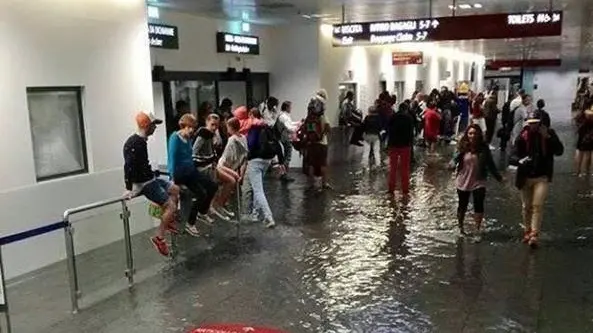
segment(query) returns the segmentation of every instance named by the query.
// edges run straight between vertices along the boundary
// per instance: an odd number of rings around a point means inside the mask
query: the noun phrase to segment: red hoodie
[[[425,138],[437,139],[440,129],[440,123],[441,117],[439,113],[434,109],[426,108],[424,115],[424,134]]]
[[[263,121],[258,119],[253,119],[249,117],[248,109],[244,106],[239,106],[241,107],[236,108],[233,114],[234,117],[239,120],[240,126],[240,128],[239,133],[246,136],[253,125],[256,124],[263,123]]]

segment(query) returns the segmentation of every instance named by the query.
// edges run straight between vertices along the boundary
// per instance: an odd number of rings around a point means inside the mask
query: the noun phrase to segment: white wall
[[[0,154],[4,157],[0,163],[1,180],[0,185],[0,231],[2,235],[25,230],[61,219],[62,213],[67,208],[120,195],[123,190],[122,154],[121,147],[127,136],[134,131],[133,116],[140,109],[151,111],[153,107],[145,5],[144,0],[40,0],[30,1],[4,0],[0,3],[0,104],[0,123],[4,124],[0,139]],[[40,183],[36,182],[26,94],[26,88],[30,86],[59,86],[64,85],[84,85],[84,115],[90,170],[89,174],[71,177]],[[64,237],[59,233],[27,241],[5,248],[4,257],[8,276],[14,276],[53,262],[64,257]],[[80,251],[120,238],[121,228],[118,221],[91,219],[77,227],[76,240]],[[93,223],[115,223],[115,227],[101,226]],[[164,132],[160,131],[157,140],[164,140]],[[150,227],[149,221],[139,228]]]
[[[274,44],[270,42],[269,35],[270,28],[266,29],[253,25],[250,33],[244,33],[235,29],[239,26],[233,22],[198,16],[166,10],[161,10],[159,20],[149,20],[153,22],[177,26],[179,33],[179,50],[174,50],[151,48],[151,59],[153,65],[161,65],[170,71],[226,71],[229,66],[241,70],[245,67],[250,68],[252,72],[267,72],[269,68],[268,56],[274,52]],[[260,37],[260,55],[245,55],[241,56],[217,53],[216,44],[216,35],[218,31],[255,35]]]
[[[533,84],[539,87],[533,91],[534,101],[541,98],[546,101],[546,110],[549,112],[553,122],[559,121],[563,122],[570,121],[571,117],[571,104],[574,100],[576,93],[578,76],[579,76],[577,69],[559,67],[559,68],[539,69],[533,70]]]
[[[278,27],[270,36],[270,45],[276,45],[275,52],[269,57],[270,75],[270,95],[277,97],[281,101],[288,100],[292,101],[292,120],[299,120],[305,117],[307,105],[310,99],[314,95],[315,91],[321,87],[320,83],[318,38],[319,30],[316,25],[302,25],[294,26]],[[301,165],[300,155],[294,151],[291,165],[296,166]]]

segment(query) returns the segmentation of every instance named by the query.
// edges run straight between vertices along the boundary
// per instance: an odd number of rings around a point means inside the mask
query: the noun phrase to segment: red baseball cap
[[[152,124],[158,125],[163,123],[164,122],[160,119],[156,118],[156,116],[152,113],[145,112],[143,111],[139,111],[141,112],[137,113],[135,119],[138,127],[141,128],[147,128]]]

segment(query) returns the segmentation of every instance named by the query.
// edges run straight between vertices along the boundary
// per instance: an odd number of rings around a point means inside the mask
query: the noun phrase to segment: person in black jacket
[[[396,175],[399,169],[401,180],[401,187],[403,195],[407,195],[409,192],[411,157],[413,147],[414,135],[414,122],[410,112],[409,104],[405,102],[399,105],[398,110],[390,119],[388,127],[388,139],[387,143],[389,152],[389,166],[390,164],[388,186],[390,195],[395,191],[396,183]]]
[[[157,230],[156,236],[152,237],[151,241],[155,248],[164,256],[169,256],[169,250],[164,238],[166,230],[177,234],[178,231],[175,226],[175,217],[179,195],[179,187],[168,181],[155,177],[155,174],[151,168],[148,157],[147,140],[155,132],[157,125],[162,124],[162,120],[155,118],[153,114],[141,112],[136,115],[136,120],[138,132],[129,137],[125,143],[123,148],[125,181],[126,191],[125,197],[130,198],[139,195],[144,195],[147,199],[160,207],[162,211],[160,227]]]
[[[510,164],[518,167],[515,186],[521,191],[521,197],[523,205],[523,220],[525,231],[523,241],[533,247],[537,247],[543,214],[543,207],[548,191],[549,184],[552,180],[554,165],[554,156],[559,156],[563,154],[564,148],[555,131],[541,124],[542,116],[541,112],[535,111],[527,116],[526,125],[517,137],[509,160]]]

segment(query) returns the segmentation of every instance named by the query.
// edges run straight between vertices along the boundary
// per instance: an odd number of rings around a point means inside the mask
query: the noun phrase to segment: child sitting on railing
[[[240,183],[245,173],[248,150],[247,141],[246,137],[239,132],[241,126],[239,120],[235,118],[230,118],[226,125],[229,136],[227,144],[218,162],[217,169],[218,174],[225,176],[220,178],[223,182],[222,186],[219,190],[213,204],[217,209],[228,216],[233,217],[233,213],[224,208],[235,188],[237,183]]]

